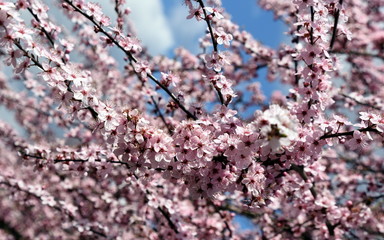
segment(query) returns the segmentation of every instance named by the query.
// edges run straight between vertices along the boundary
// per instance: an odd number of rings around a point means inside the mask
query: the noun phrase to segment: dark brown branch
[[[329,50],[332,50],[333,47],[337,36],[337,29],[340,13],[340,9],[337,9],[335,12],[334,18],[334,22],[332,36],[330,44]],[[339,0],[340,8],[343,2],[343,0]]]
[[[229,233],[229,239],[232,239],[233,235],[232,229],[231,228],[228,222],[229,221],[224,220],[224,223],[226,227],[227,228],[223,229],[223,236],[225,233],[225,229],[227,229]],[[218,211],[218,213],[223,220],[225,217],[222,212]],[[225,239],[224,237],[223,239]]]
[[[246,210],[245,210],[239,207],[232,205],[227,204],[229,205],[224,205],[222,206],[218,205],[214,205],[215,208],[219,210],[223,210],[228,211],[239,214],[252,219],[256,219],[261,217],[262,215],[263,214],[259,214]]]
[[[56,159],[55,158],[54,163],[67,162],[88,162],[88,160],[86,159]],[[120,164],[124,165],[129,166],[127,162],[117,161],[109,160],[104,161],[106,162],[116,164]],[[103,162],[103,161],[99,159],[95,159],[95,162]],[[28,157],[35,157],[36,159],[36,156],[26,155]],[[39,157],[41,158],[39,159],[45,159],[43,158]],[[37,158],[39,158],[38,156]]]
[[[15,240],[19,240],[26,239],[26,238],[22,236],[22,234],[16,229],[3,220],[1,218],[0,221],[0,229],[2,229],[6,232],[13,236],[13,237]]]
[[[208,20],[208,15],[205,8],[203,0],[198,0],[199,3],[201,8],[202,8],[204,15],[204,20],[206,21],[210,34],[212,41],[213,47],[215,52],[218,52],[217,42],[214,36],[213,30],[209,19]]]
[[[156,101],[152,95],[151,98],[151,99],[155,107],[156,111],[164,124],[167,129],[169,134],[172,135],[173,132],[169,125],[166,121],[164,116],[161,111]]]
[[[305,182],[308,182],[308,178],[304,170],[304,166],[298,165],[294,165],[294,163],[291,167],[292,170],[296,171]],[[335,228],[341,223],[337,223],[333,225],[332,225],[330,221],[325,217],[325,223],[326,225],[330,236],[334,236],[335,234]],[[318,195],[315,188],[315,184],[313,181],[311,186],[310,191],[315,200],[316,199]],[[327,210],[328,209],[324,208],[322,209],[322,213],[326,216]]]
[[[52,161],[55,163],[76,162],[88,162],[88,160],[86,159],[56,159]],[[126,165],[129,169],[129,165],[128,162],[117,161],[113,160],[107,160],[95,159],[95,162],[106,162],[115,164],[119,164]],[[34,155],[23,152],[23,150],[19,150],[19,153],[24,157],[28,157],[38,159],[48,160],[43,157],[44,156],[38,155]]]
[[[376,58],[380,58],[380,59],[384,60],[384,55],[382,54],[378,54],[366,52],[357,51],[340,49],[336,50],[331,50],[330,53],[341,54],[353,55],[360,56]]]
[[[223,96],[219,88],[217,88],[214,84],[214,89],[215,89],[217,93],[221,104],[224,105],[225,105],[224,97]]]
[[[30,59],[37,67],[44,71],[45,71],[45,70],[42,65],[35,57],[33,54],[31,54],[23,48],[18,40],[15,40],[13,41],[15,45],[16,45],[18,49],[22,51],[26,57]]]
[[[46,71],[42,65],[36,58],[33,54],[31,54],[23,48],[18,40],[13,40],[14,44],[22,51],[23,51],[24,55],[28,58],[39,68],[43,71],[46,72]],[[93,108],[89,106],[85,108],[85,109],[89,110],[92,116],[96,121],[98,117],[98,115],[97,111]],[[68,91],[73,93],[68,83],[67,86]],[[80,102],[81,101],[73,98],[71,99],[74,101]]]
[[[379,133],[379,131],[371,126],[369,127],[357,129],[353,131],[343,132],[331,134],[327,133],[320,137],[319,140],[324,139],[336,137],[345,136],[352,136],[354,132],[354,131],[367,132],[372,132]]]
[[[298,61],[296,60],[294,60],[295,77],[295,83],[298,87],[299,84],[300,78],[298,74]]]
[[[309,181],[308,180],[308,178],[304,170],[304,166],[301,166],[293,164],[291,167],[292,170],[296,171],[305,182]],[[317,193],[315,189],[315,183],[312,183],[312,186],[310,187],[310,191],[312,195],[314,198],[315,200],[317,197]]]
[[[351,100],[352,100],[358,104],[361,105],[372,108],[378,110],[382,111],[381,110],[383,109],[377,106],[372,105],[368,103],[362,102],[358,100],[343,93],[340,95],[342,96]]]
[[[214,51],[218,53],[218,45],[215,37],[213,31],[213,29],[206,10],[205,7],[203,0],[198,0],[199,3],[201,8],[202,8],[204,15],[204,19],[207,24],[211,38],[214,50]],[[224,97],[223,96],[220,90],[215,85],[214,88],[215,89],[217,93],[221,104],[224,105],[225,105]]]
[[[171,219],[170,214],[162,208],[160,206],[156,209],[158,209],[166,219],[168,223],[171,228],[176,234],[179,233],[179,232],[176,225],[175,225]]]
[[[300,79],[299,75],[298,74],[298,61],[295,57],[294,59],[294,64],[295,80],[295,84],[298,86]],[[294,36],[293,40],[292,38],[292,43],[298,44],[299,42],[299,36]],[[300,30],[302,26],[302,25],[298,25],[296,29],[296,31],[298,34]],[[297,9],[296,16],[296,21],[298,21],[297,14],[298,14],[298,10]]]
[[[52,46],[54,47],[54,41],[50,33],[48,33],[44,27],[41,27],[41,30],[44,34]],[[38,16],[34,13],[33,12],[31,8],[29,6],[27,9],[35,19],[37,22],[41,23],[41,22]]]
[[[122,26],[121,22],[119,22],[119,18],[123,19],[123,17],[122,13],[119,9],[119,4],[118,0],[115,0],[114,3],[115,4],[114,9],[117,15],[117,23],[118,29],[122,31],[123,29],[123,24]]]
[[[0,183],[9,187],[25,193],[35,198],[40,200],[41,198],[41,196],[37,195],[34,193],[27,190],[21,188],[17,185],[13,185],[6,181],[1,181]],[[66,215],[72,221],[76,220],[75,219],[75,217],[71,214],[66,211],[64,211],[61,207],[57,206],[49,206],[53,209]],[[91,228],[89,231],[90,231],[101,237],[106,238],[107,238],[107,235],[105,233],[97,231]],[[54,199],[57,205],[62,205],[61,201],[56,201],[58,200]]]
[[[311,25],[310,32],[310,41],[311,45],[314,45],[314,39],[313,35],[314,31],[312,26]],[[313,6],[310,7],[311,17],[311,21],[313,24],[314,20],[314,17],[315,13],[314,8]]]

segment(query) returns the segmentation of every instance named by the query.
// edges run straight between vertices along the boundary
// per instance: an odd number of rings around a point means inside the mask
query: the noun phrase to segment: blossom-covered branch
[[[5,66],[0,69],[0,111],[8,118],[0,120],[0,239],[179,239],[194,240],[239,239],[375,239],[384,235],[383,194],[383,170],[384,94],[381,87],[384,80],[382,34],[380,1],[259,0],[257,4],[273,13],[286,27],[287,36],[278,47],[268,47],[251,35],[243,25],[235,22],[219,0],[184,0],[184,18],[204,22],[207,30],[201,32],[198,49],[193,52],[181,46],[165,56],[151,56],[136,36],[132,12],[136,11],[126,0],[111,0],[112,7],[85,0],[24,0],[0,1],[0,57]],[[240,216],[247,219],[250,227],[245,232],[238,220]],[[266,86],[267,79],[280,88],[275,91]],[[262,23],[258,21],[253,23],[257,32]],[[123,58],[116,57],[115,50],[123,54]]]

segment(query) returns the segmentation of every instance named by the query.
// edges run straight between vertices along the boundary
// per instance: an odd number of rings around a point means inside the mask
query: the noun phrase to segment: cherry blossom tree
[[[264,46],[234,22],[218,0],[180,0],[186,10],[186,19],[205,23],[207,31],[201,35],[199,52],[195,55],[182,47],[175,49],[173,58],[162,56],[151,56],[136,36],[129,18],[130,10],[124,0],[112,0],[115,16],[105,16],[100,5],[84,0],[0,0],[0,34],[1,58],[5,65],[0,76],[0,102],[15,118],[22,131],[8,122],[0,121],[0,239],[306,239],[384,239],[384,115],[383,111],[384,55],[383,2],[379,0],[259,0],[260,7],[273,12],[288,28],[287,35],[292,41],[274,49]],[[267,79],[289,86],[289,94],[276,91],[269,100],[263,94],[260,82],[255,81],[261,68],[268,71]],[[243,216],[253,223],[253,229],[242,230],[235,216]],[[55,21],[49,6],[56,6],[67,18],[61,22]],[[112,49],[119,51],[124,57],[118,58],[110,53]]]

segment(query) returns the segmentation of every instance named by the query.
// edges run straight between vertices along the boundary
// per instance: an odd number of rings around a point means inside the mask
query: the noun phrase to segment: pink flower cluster
[[[130,11],[124,0],[111,1],[116,16],[106,16],[100,4],[82,0],[56,0],[55,6],[41,0],[0,1],[0,57],[6,67],[0,71],[0,104],[14,121],[0,121],[0,239],[11,239],[314,239],[381,239],[384,235],[383,199],[384,159],[382,155],[384,125],[382,80],[383,74],[383,32],[378,23],[383,18],[379,0],[365,1],[321,0],[260,0],[259,4],[287,24],[292,44],[283,44],[277,49],[272,49],[259,42],[234,22],[218,0],[185,0],[188,20],[205,22],[207,30],[200,38],[201,51],[196,55],[181,47],[176,49],[173,58],[149,55],[134,34],[128,17]],[[267,95],[258,79],[260,69],[268,69],[268,81],[280,81],[290,87],[289,94],[279,90]],[[52,16],[53,11],[49,7],[60,9],[72,25],[62,26]],[[247,217],[255,227],[246,231],[236,225],[236,216]],[[123,57],[111,53],[117,50]]]

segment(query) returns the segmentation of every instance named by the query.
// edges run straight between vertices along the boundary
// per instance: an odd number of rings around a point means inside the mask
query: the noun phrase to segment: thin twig
[[[310,32],[310,41],[311,45],[314,45],[314,40],[313,35],[314,31],[312,26],[311,25]],[[311,22],[313,23],[314,21],[314,17],[315,13],[314,8],[313,6],[310,7],[311,17]]]
[[[47,38],[50,43],[52,46],[53,48],[55,45],[54,41],[50,33],[48,33],[44,27],[41,27],[41,30]],[[27,9],[35,19],[37,22],[41,23],[41,21],[38,16],[34,13],[33,12],[31,8],[29,6]]]
[[[224,220],[224,223],[226,227],[227,228],[223,229],[223,235],[224,235],[223,239],[226,239],[224,238],[225,236],[225,229],[227,229],[229,233],[229,239],[232,239],[233,235],[232,229],[231,228],[228,222],[229,221]],[[225,217],[222,212],[218,211],[217,211],[221,218],[224,219]]]
[[[156,101],[152,95],[151,98],[151,99],[155,107],[156,111],[159,115],[159,116],[167,129],[169,134],[172,135],[173,132],[169,125],[166,121],[165,118],[162,113]]]
[[[127,57],[135,63],[139,62],[138,61],[132,54],[130,51],[128,51],[121,46],[118,41],[107,32],[105,31],[101,25],[94,20],[94,18],[88,15],[83,11],[72,3],[72,1],[68,0],[63,0],[67,3],[77,12],[78,12],[85,17],[94,24],[97,30],[98,31],[102,33],[113,43],[121,50],[125,53]],[[160,82],[150,73],[146,75],[154,82],[169,95],[182,110],[186,113],[187,117],[195,120],[199,119],[196,116],[186,109],[186,108],[172,92],[165,86]]]
[[[88,162],[90,161],[87,159],[54,159],[53,161],[54,163],[71,162],[79,162],[83,163]],[[125,165],[128,167],[130,167],[129,166],[128,162],[119,161],[113,160],[106,160],[96,159],[93,161],[98,162],[105,162],[109,163]],[[38,159],[48,160],[47,159],[40,155],[34,155],[25,153],[21,148],[19,151],[19,153],[24,157],[28,157]],[[20,146],[16,146],[14,147],[18,147]]]
[[[360,56],[368,57],[379,58],[383,60],[384,60],[384,55],[382,54],[378,54],[366,52],[357,51],[349,50],[340,49],[336,50],[331,50],[330,53],[341,54],[353,55]]]
[[[41,196],[38,195],[25,189],[20,188],[18,185],[13,185],[6,181],[1,181],[0,184],[6,185],[7,186],[11,188],[17,189],[17,190],[25,193],[37,199],[41,200]],[[75,220],[75,217],[71,214],[68,212],[63,210],[63,209],[59,206],[64,204],[62,202],[55,199],[54,200],[57,205],[58,206],[54,206],[46,205],[48,206],[55,210],[64,214],[69,217],[70,220],[73,221]],[[91,228],[88,230],[90,231],[101,237],[106,238],[107,238],[107,235],[105,233],[98,231],[95,230]]]
[[[208,15],[206,10],[205,7],[203,0],[198,0],[199,3],[201,8],[202,8],[204,15],[204,19],[207,24],[211,38],[214,50],[214,51],[218,53],[218,46],[217,41],[214,35],[212,26],[210,20],[208,19]],[[214,89],[215,89],[217,93],[221,104],[224,105],[225,103],[224,98],[220,90],[220,89],[215,86],[214,85]]]
[[[304,170],[304,166],[298,165],[292,165],[291,168],[292,170],[296,171],[305,182],[308,182],[308,178]],[[328,230],[330,236],[334,236],[335,235],[335,231],[334,231],[337,226],[340,225],[340,222],[332,225],[328,219],[329,218],[325,217],[325,223]],[[318,195],[315,188],[315,184],[313,181],[311,186],[310,191],[315,200],[316,199]],[[322,209],[322,213],[326,216],[327,210],[328,209],[324,208]]]
[[[22,47],[18,40],[13,40],[14,44],[23,52],[25,56],[31,60],[35,65],[43,71],[46,72],[46,71],[42,65],[35,57],[33,54],[31,54]],[[98,119],[98,113],[95,109],[90,106],[88,106],[84,109],[88,109],[90,112],[93,118],[96,120]],[[70,87],[68,83],[67,86],[68,91],[73,93],[72,89]],[[81,101],[73,98],[71,99],[74,101],[79,102]]]
[[[372,108],[378,110],[382,111],[381,110],[383,109],[377,106],[372,105],[368,103],[362,102],[358,100],[343,93],[340,95],[344,97],[352,100],[358,104],[361,105]]]
[[[209,19],[208,20],[208,15],[205,8],[203,0],[198,0],[199,3],[201,8],[202,8],[204,15],[204,20],[206,21],[210,34],[212,41],[213,47],[215,52],[218,52],[218,47],[217,47],[218,45],[216,40],[214,36],[213,30]]]
[[[319,138],[320,140],[330,138],[344,136],[353,136],[354,131],[367,132],[381,133],[376,129],[372,127],[374,126],[369,126],[369,127],[357,129],[353,131],[343,132],[338,133],[330,134],[327,133],[322,136]]]
[[[166,219],[168,223],[171,228],[176,234],[179,233],[179,232],[176,225],[173,222],[171,218],[169,213],[164,210],[164,209],[159,206],[157,209],[159,210]]]

